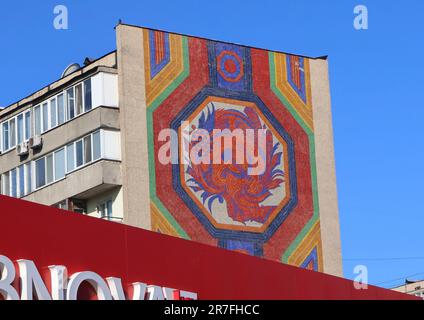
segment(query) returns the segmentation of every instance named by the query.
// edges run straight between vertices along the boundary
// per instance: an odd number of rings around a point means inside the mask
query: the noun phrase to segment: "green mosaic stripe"
[[[276,79],[274,57],[274,53],[269,52],[270,77],[271,79],[271,89],[285,106],[307,134],[309,140],[311,173],[313,197],[313,206],[314,210],[312,218],[308,222],[302,230],[284,253],[281,259],[282,262],[287,263],[289,258],[319,218],[319,207],[318,194],[316,170],[316,163],[315,148],[314,133],[307,125],[303,119],[298,114],[295,109],[276,86]]]
[[[158,107],[189,75],[189,63],[188,42],[187,37],[183,36],[182,38],[183,52],[183,65],[184,63],[183,71],[178,76],[147,108],[147,123],[148,145],[149,168],[150,188],[150,196],[151,200],[157,207],[168,221],[182,238],[190,239],[187,233],[186,233],[162,203],[156,194],[156,178],[155,167],[154,146],[153,123],[153,113]]]

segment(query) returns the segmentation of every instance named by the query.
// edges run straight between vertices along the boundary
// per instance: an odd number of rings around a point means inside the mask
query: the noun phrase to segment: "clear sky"
[[[424,117],[424,43],[424,2],[419,0],[388,1],[374,0],[295,0],[273,0],[205,1],[201,0],[103,1],[92,0],[82,1],[45,0],[33,1],[0,1],[1,72],[0,83],[0,106],[5,106],[37,90],[60,77],[64,67],[73,62],[82,62],[86,56],[97,57],[116,49],[114,27],[120,18],[126,23],[140,25],[193,35],[311,56],[329,55],[337,176],[344,271],[346,277],[352,278],[354,265],[360,264],[368,266],[370,283],[388,287],[401,283],[406,276],[424,279],[424,191],[424,151],[422,126]],[[360,3],[366,5],[369,11],[369,29],[360,31],[353,29],[353,8]],[[69,30],[57,30],[53,28],[53,7],[60,4],[66,5],[69,11]]]

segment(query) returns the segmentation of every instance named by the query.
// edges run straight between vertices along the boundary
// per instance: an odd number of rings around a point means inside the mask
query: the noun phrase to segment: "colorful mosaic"
[[[155,231],[315,270],[322,271],[322,256],[316,178],[313,128],[308,59],[230,44],[183,36],[145,29],[143,34],[145,60],[151,207],[152,227]],[[265,146],[256,153],[266,155],[266,169],[258,175],[248,175],[250,165],[224,162],[219,164],[185,162],[183,152],[183,131],[203,129],[210,141],[214,141],[213,129],[228,130],[238,129],[244,132],[260,129],[266,130]],[[161,144],[158,137],[160,130],[169,128],[178,132],[179,160],[177,164],[162,165],[157,157]],[[211,153],[213,149],[204,149]]]

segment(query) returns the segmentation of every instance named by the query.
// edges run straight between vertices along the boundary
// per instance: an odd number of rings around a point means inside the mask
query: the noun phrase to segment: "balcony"
[[[119,111],[117,108],[100,106],[94,109],[77,117],[72,120],[46,132],[42,136],[42,148],[35,150],[25,157],[21,157],[13,150],[0,156],[0,172],[4,173],[20,165],[29,161],[43,156],[70,142],[75,140],[88,133],[100,128],[108,129],[119,130]]]
[[[73,172],[69,174],[63,179],[33,192],[22,199],[47,205],[52,205],[61,201],[64,199],[71,198],[76,196],[81,199],[86,199],[100,193],[105,192],[117,186],[122,185],[121,172],[121,165],[119,161],[104,160],[100,160],[96,162]]]

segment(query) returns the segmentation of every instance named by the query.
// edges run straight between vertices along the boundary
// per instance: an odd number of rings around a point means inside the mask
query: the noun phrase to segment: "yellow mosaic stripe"
[[[323,270],[322,246],[321,241],[320,223],[321,222],[317,221],[299,245],[288,259],[288,264],[296,266],[300,266],[316,246],[317,249],[318,267],[318,271],[322,272]]]
[[[285,98],[289,101],[296,111],[299,116],[303,119],[308,127],[313,131],[313,113],[312,106],[310,78],[309,61],[307,58],[304,58],[304,69],[306,92],[306,96],[307,104],[302,100],[291,86],[287,78],[287,66],[286,61],[287,55],[280,53],[274,53],[275,70],[276,78],[276,87]]]
[[[173,34],[169,34],[170,56],[170,61],[152,80],[150,73],[150,55],[149,32],[148,30],[143,30],[144,34],[143,38],[145,55],[144,53],[145,65],[146,93],[147,107],[149,107],[154,100],[180,75],[184,68],[182,36]]]
[[[152,201],[151,203],[151,221],[152,231],[155,231],[160,233],[169,235],[177,237],[180,237],[179,233],[178,233],[168,221],[161,213],[154,203]]]

